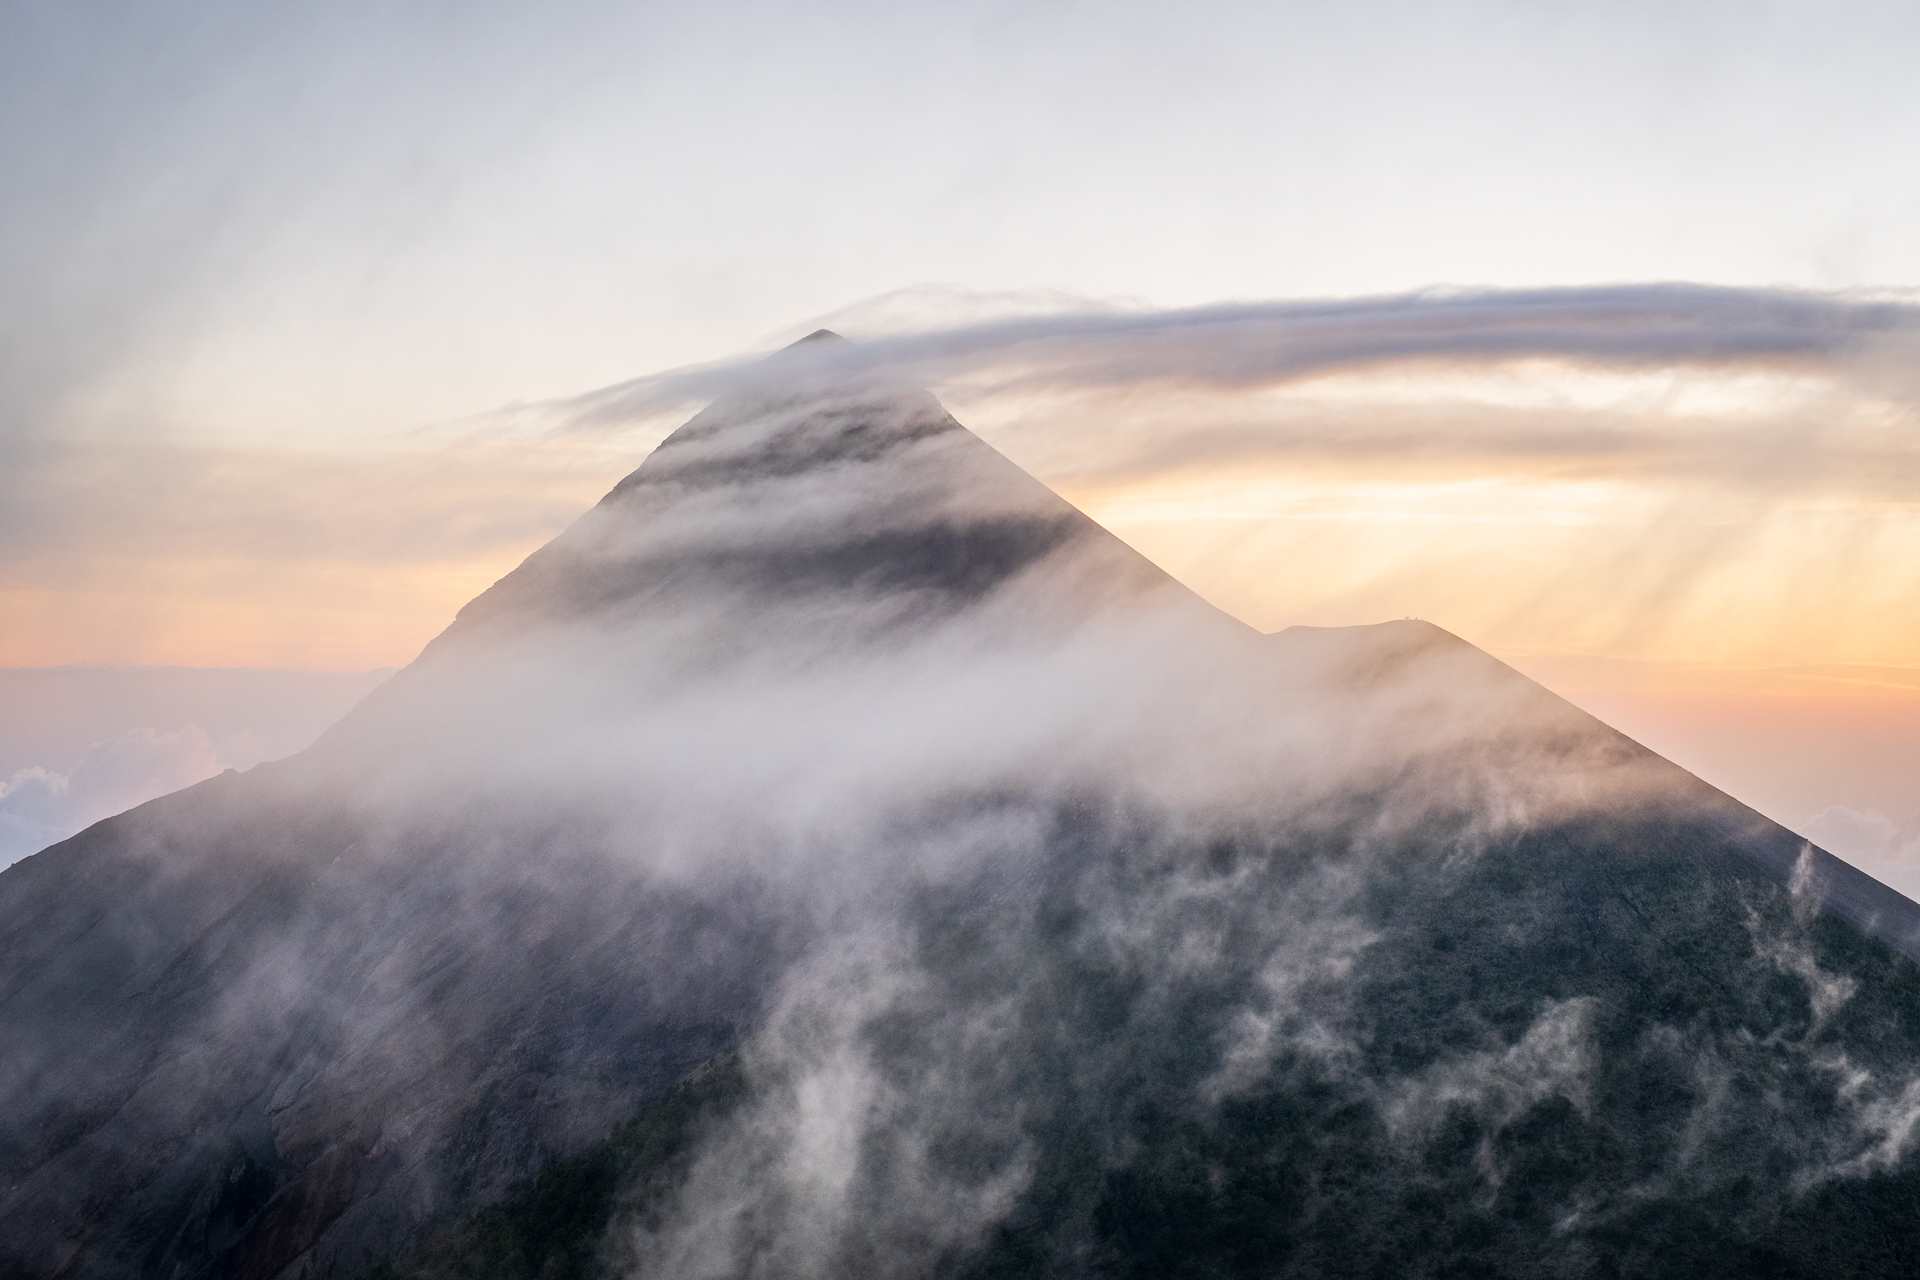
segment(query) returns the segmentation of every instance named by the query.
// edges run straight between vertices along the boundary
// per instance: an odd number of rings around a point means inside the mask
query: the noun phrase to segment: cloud
[[[18,770],[0,787],[0,867],[4,867],[111,815],[213,776],[226,766],[220,750],[201,728],[190,726],[167,734],[143,727],[90,746],[70,771],[56,772],[35,765]]]
[[[886,376],[827,381],[789,363],[793,385],[752,388],[696,417],[602,502],[473,602],[428,649],[299,758],[228,780],[219,803],[162,805],[107,834],[177,889],[183,935],[281,869],[303,866],[273,910],[221,932],[216,995],[166,1024],[180,1081],[111,1121],[129,1135],[152,1107],[214,1107],[195,1054],[222,1057],[283,1132],[333,1134],[361,1116],[411,1116],[382,1130],[380,1157],[422,1206],[482,1090],[555,1043],[612,1066],[580,1089],[583,1110],[502,1107],[503,1144],[538,1153],[647,1085],[622,1054],[642,1042],[664,1076],[738,1036],[748,1098],[689,1154],[685,1188],[621,1231],[639,1265],[678,1275],[912,1273],[989,1246],[1010,1218],[1049,1217],[1065,1251],[1098,1220],[1094,1199],[1131,1178],[1230,1179],[1266,1160],[1230,1158],[1234,1144],[1335,1140],[1381,1204],[1460,1153],[1475,1188],[1531,1187],[1529,1124],[1580,1134],[1612,1114],[1608,1090],[1658,1083],[1673,1122],[1648,1139],[1659,1164],[1684,1126],[1698,1056],[1639,1044],[1648,1021],[1697,1000],[1731,1012],[1693,1032],[1750,1075],[1779,1068],[1821,1099],[1847,1082],[1774,1033],[1809,1025],[1804,967],[1767,963],[1728,905],[1747,883],[1687,851],[1720,848],[1753,818],[1440,630],[1406,621],[1356,635],[1263,635],[1219,612],[965,432],[925,394]],[[1631,1182],[1648,1162],[1629,1152],[1600,1175],[1570,1159],[1548,1201]],[[1818,1030],[1853,1043],[1886,994],[1866,981]],[[1733,1178],[1826,1131],[1814,1107],[1802,1131],[1724,1159]],[[1697,923],[1708,960],[1681,966],[1645,916]],[[1902,1121],[1848,1122],[1824,1151],[1849,1160]],[[328,1060],[294,1068],[276,1051],[294,1025]],[[1805,934],[1784,891],[1755,882],[1769,920]],[[1740,1133],[1767,1133],[1751,1096],[1724,1111]],[[1642,1000],[1648,968],[1684,989],[1657,1007]],[[1162,1152],[1197,1150],[1194,1169],[1155,1170]],[[36,770],[23,797],[57,789]],[[551,992],[594,990],[591,1009]]]
[[[1388,1126],[1397,1132],[1423,1141],[1446,1119],[1453,1108],[1464,1108],[1480,1117],[1487,1130],[1476,1156],[1476,1168],[1496,1187],[1502,1177],[1494,1153],[1493,1140],[1516,1120],[1549,1098],[1562,1097],[1583,1115],[1589,1114],[1592,1079],[1598,1068],[1599,1049],[1592,1034],[1599,1001],[1585,996],[1546,1004],[1518,1041],[1502,1049],[1449,1058],[1397,1083],[1381,1103]]]
[[[854,346],[810,348],[789,357],[828,374],[885,371],[932,384],[986,384],[998,395],[1097,388],[1202,387],[1247,391],[1338,372],[1412,362],[1463,365],[1546,359],[1614,368],[1834,368],[1920,339],[1920,304],[1819,293],[1671,284],[1525,290],[1440,290],[1372,298],[1220,304],[1167,311],[1115,307],[1019,316],[920,331],[863,334],[852,311]],[[743,360],[674,370],[609,387],[551,406],[577,428],[604,426],[675,411],[769,376],[758,362]]]
[[[1241,492],[1279,483],[1352,509],[1362,484],[1418,508],[1417,495],[1504,484],[1508,518],[1556,505],[1586,523],[1667,517],[1685,507],[1695,522],[1723,525],[1786,509],[1900,516],[1920,512],[1920,385],[1910,373],[1920,352],[1920,303],[1893,298],[1672,284],[1517,291],[1436,290],[1393,297],[1231,304],[1173,310],[1111,305],[1065,308],[1055,297],[991,299],[1023,313],[984,321],[970,315],[973,299],[936,297],[929,310],[960,323],[899,330],[893,294],[836,318],[859,342],[797,347],[780,360],[828,376],[883,372],[933,387],[965,420],[1056,488],[1079,496],[1133,489],[1176,498],[1183,485]],[[694,404],[772,377],[767,366],[745,359],[664,372],[495,419],[493,433],[545,424],[563,437],[637,429],[644,434]]]
[[[1519,291],[1438,291],[1389,297],[1238,304],[1168,310],[1050,295],[891,294],[828,318],[861,341],[789,353],[780,363],[829,377],[878,370],[933,386],[981,436],[1223,606],[1261,627],[1428,615],[1489,646],[1770,661],[1910,661],[1894,606],[1920,565],[1920,411],[1910,372],[1920,310],[1897,298],[1673,285]],[[18,445],[0,495],[1,588],[17,592],[14,663],[151,661],[366,666],[404,661],[454,608],[584,508],[663,434],[679,410],[768,376],[745,359],[689,368],[421,429],[383,449],[330,454],[51,440]]]
[[[1920,867],[1920,816],[1901,822],[1875,810],[1859,811],[1835,804],[1808,818],[1801,828],[1815,843],[1865,870],[1887,883],[1905,884]]]
[[[1920,306],[1906,298],[1670,284],[1510,291],[1436,291],[1388,297],[1238,304],[1167,310],[1108,304],[1066,308],[1057,297],[994,299],[1017,314],[982,321],[966,297],[907,305],[892,294],[832,319],[859,342],[799,349],[784,358],[825,375],[883,370],[930,385],[982,436],[1212,599],[1266,630],[1296,622],[1349,623],[1410,614],[1433,618],[1493,648],[1750,662],[1911,662],[1915,656],[1900,604],[1920,563]],[[682,407],[770,376],[746,360],[677,370],[517,411],[493,430],[555,431],[558,438],[650,439]]]

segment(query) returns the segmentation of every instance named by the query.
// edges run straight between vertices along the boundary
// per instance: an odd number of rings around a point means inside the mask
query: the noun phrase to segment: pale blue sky
[[[1667,280],[1853,288],[1920,285],[1920,9],[1875,3],[804,4],[82,3],[0,7],[0,158],[12,180],[0,217],[0,407],[8,432],[342,440],[728,354],[860,298],[931,281],[984,291],[1046,289],[1159,303],[1390,292],[1433,284],[1518,285]]]

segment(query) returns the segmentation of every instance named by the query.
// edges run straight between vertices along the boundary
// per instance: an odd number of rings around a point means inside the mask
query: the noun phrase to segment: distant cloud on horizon
[[[92,745],[72,769],[60,773],[37,766],[16,770],[0,787],[0,869],[66,838],[102,819],[218,774],[226,765],[221,749],[196,725],[166,734],[144,727]]]
[[[0,868],[69,836],[96,821],[231,768],[243,769],[299,751],[391,673],[381,670],[353,673],[201,669],[72,667],[48,669],[0,669]]]
[[[1859,811],[1835,804],[1808,819],[1798,827],[1812,841],[1910,895],[1920,891],[1920,811],[1900,822],[1876,810]]]

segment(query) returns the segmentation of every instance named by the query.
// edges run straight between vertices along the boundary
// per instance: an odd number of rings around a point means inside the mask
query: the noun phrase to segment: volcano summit
[[[1205,603],[962,428],[923,390],[835,366],[836,343],[819,334],[681,428],[576,524],[479,597],[415,661],[298,757],[209,781],[112,818],[0,874],[0,1274],[10,1277],[705,1276],[1599,1276],[1910,1275],[1920,1258],[1920,909],[1427,623],[1258,634]]]

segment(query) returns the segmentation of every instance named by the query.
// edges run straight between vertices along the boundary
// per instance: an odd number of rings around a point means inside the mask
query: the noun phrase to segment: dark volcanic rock
[[[5,1029],[7,1274],[143,1274],[275,1275],[318,1245],[350,1273],[379,1260],[440,1211],[484,1200],[556,1155],[576,1148],[733,1039],[780,944],[744,902],[734,914],[611,874],[608,866],[525,846],[505,855],[483,828],[415,836],[372,833],[362,821],[279,793],[271,767],[216,779],[116,818],[22,864],[0,882],[7,922]]]
[[[1824,1255],[1857,1274],[1905,1273],[1920,1239],[1910,1147],[1920,1116],[1920,911],[1440,630],[1419,622],[1260,637],[1201,601],[954,423],[924,391],[820,369],[821,341],[772,364],[764,381],[697,416],[574,526],[481,596],[410,666],[298,758],[219,778],[114,818],[0,873],[0,1275],[343,1278],[400,1257],[419,1274],[541,1274],[543,1240],[567,1238],[562,1266],[664,1275],[1799,1274]],[[731,1049],[728,1106],[658,1147],[659,1098],[698,1064]]]

